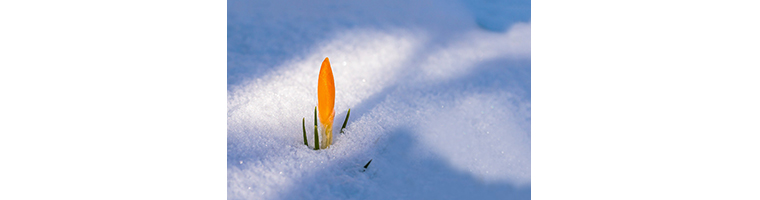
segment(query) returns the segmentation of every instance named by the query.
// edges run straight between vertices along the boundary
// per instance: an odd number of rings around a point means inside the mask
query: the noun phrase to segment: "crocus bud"
[[[317,106],[321,132],[325,134],[320,138],[322,141],[320,145],[322,149],[328,148],[331,144],[332,138],[332,126],[335,114],[334,110],[335,96],[334,80],[330,63],[328,58],[326,57],[321,66],[318,80],[317,93],[318,99]]]

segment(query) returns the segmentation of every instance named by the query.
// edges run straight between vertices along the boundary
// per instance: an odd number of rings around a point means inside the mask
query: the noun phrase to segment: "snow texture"
[[[243,1],[229,0],[228,5],[228,199],[530,199],[531,137],[530,116],[530,1],[524,1],[278,1]],[[316,86],[320,63],[329,56],[335,78],[336,98],[333,144],[329,149],[316,151],[303,145],[301,119],[306,118],[308,140],[313,147],[313,111],[316,104]],[[351,115],[344,135],[338,133],[349,107]],[[371,163],[366,170],[362,167],[371,159]]]

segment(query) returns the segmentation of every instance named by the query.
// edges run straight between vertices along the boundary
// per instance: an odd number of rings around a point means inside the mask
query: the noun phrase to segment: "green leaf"
[[[320,146],[319,147],[319,142],[317,124],[317,107],[315,107],[314,118],[314,125],[315,123],[314,130],[315,145],[314,150],[319,150]]]
[[[349,119],[350,113],[350,108],[347,113],[347,115],[345,119],[341,129],[340,132],[342,135],[344,132],[344,130],[342,130],[346,127],[348,119]]]
[[[305,128],[305,118],[303,118],[302,121],[303,135],[304,145],[308,146],[306,133]]]

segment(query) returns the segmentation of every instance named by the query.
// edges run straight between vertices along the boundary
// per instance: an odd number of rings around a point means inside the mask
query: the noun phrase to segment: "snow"
[[[325,2],[297,1],[260,2],[228,1],[228,199],[530,199],[531,138],[530,117],[530,3],[523,1],[424,1],[397,1],[329,1]],[[325,56],[330,58],[336,86],[335,128],[341,126],[347,110],[351,107],[351,114],[345,134],[339,134],[339,127],[334,132],[333,144],[329,149],[315,151],[303,145],[301,120],[306,117],[306,124],[313,124],[313,112],[316,101],[316,84],[319,67]],[[313,133],[307,126],[308,139],[313,146]],[[371,159],[371,163],[365,171],[363,166]]]

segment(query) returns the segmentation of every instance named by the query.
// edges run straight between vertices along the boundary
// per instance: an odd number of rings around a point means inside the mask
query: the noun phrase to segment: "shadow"
[[[519,22],[530,22],[531,18],[531,0],[465,0],[467,7],[472,11],[476,18],[475,20],[478,26],[486,30],[497,32],[504,32],[513,24]]]
[[[485,60],[477,64],[464,74],[457,77],[428,85],[415,91],[422,95],[427,95],[433,93],[438,94],[440,101],[456,102],[458,97],[467,96],[467,94],[509,93],[511,99],[505,99],[501,102],[506,102],[517,108],[523,107],[521,103],[531,103],[531,59],[501,59]],[[528,123],[521,124],[523,129],[527,130],[529,139],[531,136],[531,128],[530,123],[531,119],[530,110],[530,105],[525,112],[528,113],[523,120]]]
[[[411,86],[413,83],[395,83],[386,87],[369,97],[353,108],[347,128],[351,126],[351,121],[361,119],[362,117],[395,93],[407,93],[414,92],[423,95],[433,93],[439,94],[443,93],[453,97],[465,92],[474,93],[484,93],[504,91],[512,93],[517,100],[524,102],[531,102],[531,59],[494,59],[480,62],[460,76],[440,81],[419,86]],[[336,116],[336,119],[344,119],[347,112],[343,112]],[[342,120],[333,126],[340,127],[343,121]],[[440,99],[443,101],[453,101],[456,99]],[[413,99],[405,99],[408,101],[413,102]]]
[[[403,127],[391,131],[377,142],[372,152],[357,153],[353,156],[337,160],[333,160],[322,170],[312,171],[299,180],[295,180],[296,185],[280,193],[279,199],[531,199],[531,185],[516,185],[507,181],[495,182],[486,182],[480,178],[454,168],[443,159],[427,151],[419,142],[410,128]],[[374,159],[365,172],[362,167],[369,159]],[[338,163],[355,163],[341,166]]]
[[[530,22],[530,1],[521,0],[517,1],[488,1],[484,0],[470,1],[457,0],[440,2],[423,0],[413,1],[392,0],[388,1],[353,1],[333,0],[329,2],[318,2],[297,0],[275,1],[253,1],[229,0],[227,6],[227,79],[228,91],[232,87],[268,74],[288,61],[304,59],[309,53],[314,51],[320,44],[336,37],[342,32],[360,29],[368,29],[383,31],[398,29],[407,30],[418,30],[429,35],[431,42],[447,41],[469,30],[463,27],[480,27],[486,30],[504,32],[513,24],[519,22]]]
[[[416,87],[408,88],[413,83],[403,82],[396,82],[385,87],[379,92],[373,94],[368,98],[363,100],[357,105],[351,108],[352,111],[347,128],[349,127],[352,121],[360,119],[395,92],[405,93],[412,89],[415,92],[428,93],[444,91],[458,93],[466,92],[479,93],[485,93],[499,91],[507,91],[513,94],[519,101],[526,102],[531,102],[531,59],[502,59],[485,60],[478,63],[464,74],[454,78],[424,85],[419,88]],[[341,119],[335,121],[334,127],[341,127],[347,112],[336,114],[336,119]],[[403,64],[406,66],[415,64],[412,60]],[[404,75],[410,75],[423,72],[412,72]],[[411,70],[421,70],[419,69],[408,69]],[[402,77],[398,79],[406,79]]]
[[[441,81],[427,86],[422,90],[429,91],[445,91],[462,92],[464,91],[477,92],[507,91],[514,94],[523,101],[531,101],[531,59],[498,59],[486,60],[478,63],[464,74],[454,78]]]

